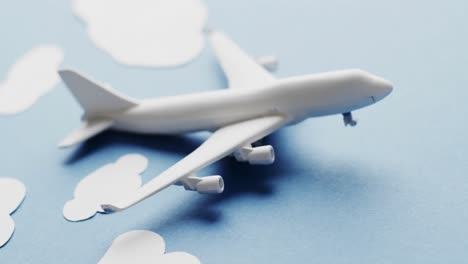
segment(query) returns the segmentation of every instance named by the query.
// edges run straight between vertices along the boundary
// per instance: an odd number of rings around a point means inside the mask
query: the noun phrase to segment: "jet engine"
[[[216,176],[209,176],[201,178],[200,177],[200,181],[196,184],[195,188],[197,192],[204,194],[218,194],[223,192],[224,188],[224,181],[222,177],[218,175],[214,175]]]
[[[266,145],[268,146],[250,147],[245,147],[233,154],[238,161],[248,161],[250,164],[255,165],[267,165],[271,164],[275,161],[275,157],[274,148],[270,145]]]
[[[224,181],[222,177],[218,175],[209,176],[203,177],[198,177],[194,174],[185,178],[180,181],[175,183],[175,185],[182,186],[187,190],[196,191],[202,194],[218,194],[223,192],[224,188]]]

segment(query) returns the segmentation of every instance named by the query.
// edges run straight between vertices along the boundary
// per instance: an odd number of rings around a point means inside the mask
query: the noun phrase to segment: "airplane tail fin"
[[[109,88],[98,84],[86,78],[77,72],[70,70],[60,70],[59,74],[75,98],[85,111],[84,115],[84,119],[82,127],[73,132],[62,141],[59,145],[61,147],[67,147],[84,141],[111,127],[113,123],[112,113],[124,111],[138,105],[137,101],[121,94]]]
[[[83,108],[85,112],[85,117],[92,117],[104,115],[114,112],[126,110],[137,105],[137,101],[121,94],[108,87],[105,87],[94,82],[86,78],[77,72],[70,70],[60,70],[59,73],[60,76],[76,99]]]

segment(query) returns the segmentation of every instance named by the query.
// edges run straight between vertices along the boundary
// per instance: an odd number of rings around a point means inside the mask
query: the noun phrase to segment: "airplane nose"
[[[378,101],[384,98],[391,93],[393,89],[393,85],[387,80],[384,79],[380,77],[374,76],[373,80],[374,78],[375,89],[373,97],[375,101]]]

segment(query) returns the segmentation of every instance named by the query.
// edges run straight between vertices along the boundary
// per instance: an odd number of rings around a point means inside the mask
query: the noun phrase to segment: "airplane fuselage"
[[[241,121],[274,114],[284,115],[291,119],[291,123],[296,123],[308,118],[349,112],[373,104],[387,95],[391,90],[391,83],[361,70],[347,70],[287,78],[260,87],[247,87],[226,89],[186,95],[143,100],[136,106],[124,112],[108,116],[114,120],[113,129],[139,133],[164,134],[175,134],[205,130],[212,130]]]

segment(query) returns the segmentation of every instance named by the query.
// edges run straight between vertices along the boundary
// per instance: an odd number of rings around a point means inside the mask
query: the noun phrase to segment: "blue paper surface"
[[[155,231],[165,238],[168,251],[186,251],[198,256],[203,263],[448,263],[464,263],[468,256],[468,141],[467,137],[468,121],[468,22],[466,1],[337,1],[278,1],[256,0],[220,1],[208,0],[209,26],[226,32],[247,51],[254,55],[275,54],[280,58],[279,77],[349,68],[361,68],[391,80],[395,86],[394,93],[374,106],[354,112],[359,124],[354,128],[344,128],[340,115],[312,120],[284,129],[265,140],[276,147],[277,162],[270,167],[252,166],[225,159],[204,172],[224,175],[226,185],[225,193],[217,196],[203,196],[174,186],[122,213],[102,215],[81,223],[69,223],[62,216],[62,207],[72,196],[75,186],[85,175],[127,153],[142,153],[150,159],[150,166],[143,178],[145,182],[189,153],[201,143],[200,138],[144,136],[107,132],[76,148],[59,150],[55,144],[78,125],[81,111],[62,83],[24,114],[0,117],[0,177],[13,177],[22,180],[27,188],[26,200],[14,215],[16,230],[10,242],[0,250],[0,263],[96,263],[118,235],[131,230],[144,229]],[[119,65],[102,51],[96,48],[87,36],[83,23],[73,16],[69,1],[48,0],[34,1],[21,0],[2,3],[0,10],[1,53],[0,80],[19,56],[36,45],[46,43],[62,45],[65,51],[64,66],[76,68],[136,98],[142,98],[182,94],[222,88],[227,84],[210,49],[206,47],[200,56],[189,65],[172,69],[131,68]]]

